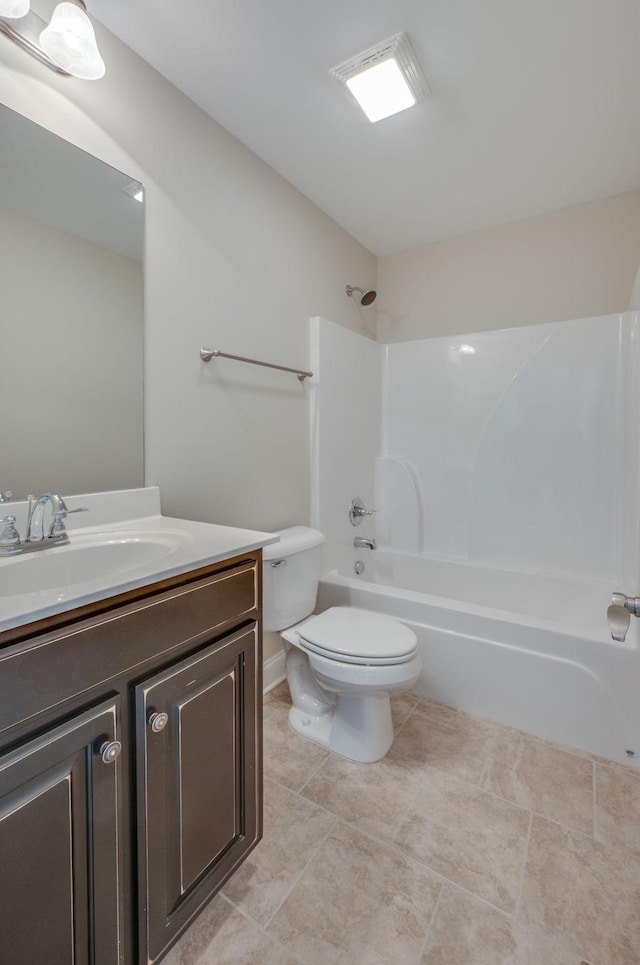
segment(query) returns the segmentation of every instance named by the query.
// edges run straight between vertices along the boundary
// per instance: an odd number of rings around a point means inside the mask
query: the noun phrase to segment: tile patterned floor
[[[396,739],[386,760],[365,766],[346,761],[294,735],[287,726],[288,691],[284,683],[265,697],[265,839],[165,959],[166,965],[496,965],[640,965],[640,773],[543,741],[414,695],[405,695],[392,701]]]

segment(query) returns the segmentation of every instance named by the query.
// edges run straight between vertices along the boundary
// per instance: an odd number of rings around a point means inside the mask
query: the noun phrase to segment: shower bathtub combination
[[[325,574],[320,585],[318,609],[347,604],[393,616],[409,626],[418,638],[423,668],[416,690],[421,694],[550,740],[640,768],[640,620],[632,618],[624,641],[613,640],[606,617],[613,593],[640,594],[640,314],[628,313],[463,335],[381,344],[320,318],[311,321],[312,524],[326,534]],[[350,526],[346,508],[356,495],[378,511],[356,528]],[[355,536],[376,540],[377,549],[353,546]]]

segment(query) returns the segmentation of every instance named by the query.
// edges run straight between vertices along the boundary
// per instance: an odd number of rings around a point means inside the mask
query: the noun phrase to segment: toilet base
[[[394,735],[389,696],[385,694],[363,696],[339,695],[334,710],[315,716],[293,705],[289,712],[289,725],[296,734],[350,760],[367,763],[383,759],[393,742]]]

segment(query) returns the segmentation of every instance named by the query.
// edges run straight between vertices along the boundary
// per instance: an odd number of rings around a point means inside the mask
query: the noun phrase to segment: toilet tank
[[[317,530],[302,526],[295,526],[280,531],[280,542],[265,547],[263,551],[263,625],[265,631],[278,631],[291,626],[312,613],[315,607],[319,580],[321,575],[323,534]]]

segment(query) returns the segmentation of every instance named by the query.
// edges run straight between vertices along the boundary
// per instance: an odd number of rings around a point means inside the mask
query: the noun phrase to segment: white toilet
[[[316,530],[299,526],[281,531],[279,542],[264,548],[264,630],[282,632],[286,653],[286,672],[292,699],[288,722],[296,733],[349,759],[370,763],[385,756],[394,739],[389,696],[409,690],[418,680],[421,668],[415,634],[398,621],[370,611],[349,607],[334,607],[308,619],[315,606],[321,567],[323,534]]]

